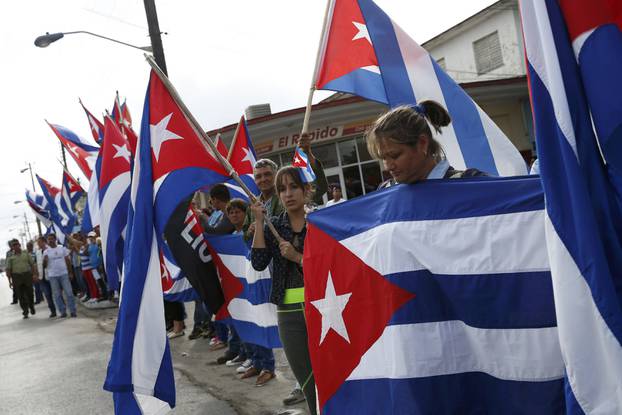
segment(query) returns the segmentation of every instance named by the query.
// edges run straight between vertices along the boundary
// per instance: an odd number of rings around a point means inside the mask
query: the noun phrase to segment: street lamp
[[[141,47],[101,35],[97,34],[87,31],[73,31],[71,32],[64,32],[52,33],[46,32],[46,34],[41,36],[37,37],[34,42],[35,46],[42,48],[44,48],[64,37],[65,35],[76,34],[85,34],[96,37],[100,38],[120,44],[137,49],[147,52],[152,53],[152,46],[147,46]]]

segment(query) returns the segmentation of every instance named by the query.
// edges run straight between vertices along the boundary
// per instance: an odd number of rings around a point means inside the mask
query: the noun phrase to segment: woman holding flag
[[[285,209],[283,213],[270,219],[280,236],[278,240],[269,230],[265,223],[265,208],[259,201],[251,206],[255,219],[255,231],[251,253],[251,263],[256,270],[263,270],[273,262],[272,283],[270,301],[277,305],[279,333],[288,362],[306,398],[311,414],[316,415],[315,384],[311,364],[308,346],[306,325],[304,315],[304,284],[302,262],[302,255],[306,233],[306,225],[305,204],[310,201],[312,194],[311,184],[303,182],[300,168],[290,166],[282,168],[277,172],[275,182],[278,196]]]
[[[456,170],[451,167],[440,144],[433,136],[431,127],[438,133],[452,121],[445,107],[434,101],[428,100],[412,106],[399,106],[378,118],[367,133],[367,144],[369,152],[374,158],[382,161],[385,169],[391,174],[392,178],[381,184],[379,188],[383,188],[402,183],[414,183],[427,179],[442,179],[481,176],[486,174],[476,169],[469,169],[462,171]]]

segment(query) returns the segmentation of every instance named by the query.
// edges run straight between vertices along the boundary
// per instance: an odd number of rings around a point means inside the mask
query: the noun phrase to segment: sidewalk
[[[194,340],[187,340],[191,330],[187,329],[185,337],[180,337],[170,340],[171,350],[174,369],[180,372],[189,378],[191,382],[219,399],[227,402],[241,415],[274,415],[286,409],[297,410],[296,413],[308,415],[305,402],[289,407],[282,406],[282,400],[289,395],[295,384],[295,379],[287,363],[283,349],[274,349],[276,364],[276,378],[271,381],[263,387],[255,387],[255,378],[240,380],[235,372],[235,367],[229,367],[215,364],[216,359],[224,354],[226,349],[214,351],[209,350],[209,340],[202,338]],[[117,309],[93,310],[80,306],[80,313],[97,320],[98,324],[105,332],[113,334],[117,319]],[[194,303],[186,303],[186,311],[189,316],[193,315]],[[192,317],[186,319],[186,326],[192,328]]]

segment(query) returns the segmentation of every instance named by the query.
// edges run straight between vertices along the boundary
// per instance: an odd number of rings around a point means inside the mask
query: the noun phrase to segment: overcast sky
[[[84,30],[108,36],[140,46],[150,45],[143,3],[139,0],[21,0],[3,2],[0,18],[0,122],[2,134],[0,138],[0,242],[4,243],[19,233],[20,221],[12,217],[25,213],[34,222],[34,217],[25,203],[13,204],[17,200],[24,200],[24,189],[32,187],[29,175],[18,173],[30,161],[35,172],[59,187],[62,173],[59,142],[44,121],[60,124],[87,138],[91,138],[85,115],[78,102],[78,96],[97,117],[111,109],[116,89],[126,99],[135,124],[139,125],[149,69],[140,51],[81,34],[68,36],[45,49],[36,48],[32,42],[39,34]],[[236,122],[248,105],[270,102],[273,113],[305,105],[312,74],[325,6],[325,0],[235,0],[221,1],[199,0],[156,0],[160,27],[164,33],[163,42],[169,76],[184,100],[206,131]],[[422,43],[495,2],[490,0],[457,1],[453,0],[376,0],[377,4],[418,42]],[[86,185],[86,181],[68,155],[69,170]],[[315,94],[315,103],[330,94],[322,91]],[[37,232],[33,223],[30,230]]]

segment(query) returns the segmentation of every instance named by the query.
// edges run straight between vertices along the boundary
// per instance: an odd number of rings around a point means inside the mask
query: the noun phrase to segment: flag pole
[[[327,0],[327,3],[324,16],[323,26],[316,56],[316,61],[306,106],[301,135],[308,133],[309,123],[312,107],[312,101],[314,93],[316,89],[316,81],[320,66],[321,66],[322,56],[326,46],[326,42],[328,34],[328,18],[330,13],[331,15],[334,4],[334,0]]]
[[[237,126],[233,137],[232,142],[229,148],[228,157],[227,155],[227,160],[230,161],[235,144],[236,144],[237,138],[240,128],[242,117],[241,119]]]
[[[229,175],[244,191],[254,204],[258,199],[241,179],[238,174],[233,168],[227,159],[223,157],[217,149],[215,144],[203,129],[182,100],[180,96],[168,78],[159,67],[151,55],[144,54],[147,61],[181,110],[192,128],[197,135],[207,151],[211,151],[219,162]],[[272,223],[268,220],[266,224],[277,240],[281,243],[283,240]]]

